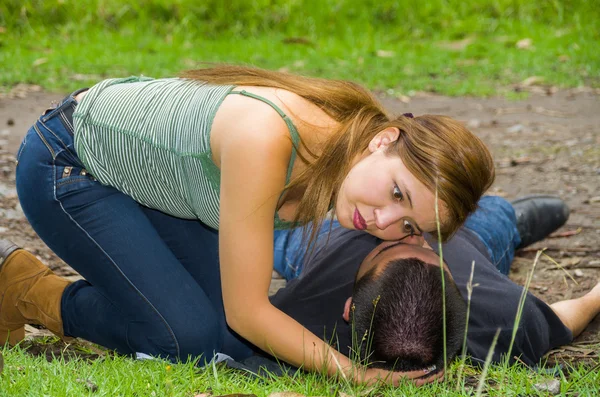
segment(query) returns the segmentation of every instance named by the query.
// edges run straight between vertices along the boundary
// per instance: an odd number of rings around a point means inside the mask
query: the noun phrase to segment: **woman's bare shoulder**
[[[240,87],[235,88],[237,92],[243,90],[262,97],[271,101],[277,106],[295,123],[299,130],[319,128],[329,128],[334,121],[326,112],[307,99],[293,92],[284,89],[268,87]]]
[[[273,104],[290,119],[298,131],[304,142],[310,145],[322,142],[335,125],[335,121],[317,106],[301,96],[287,90],[268,87],[238,86],[233,91],[238,92],[244,91],[264,100],[247,95],[231,94],[225,99],[216,114],[211,131],[211,146],[214,154],[217,158],[222,144],[231,139],[237,139],[231,134],[246,136],[256,134],[265,139],[273,139],[289,143],[289,128],[282,116],[272,105],[263,100],[269,101]]]

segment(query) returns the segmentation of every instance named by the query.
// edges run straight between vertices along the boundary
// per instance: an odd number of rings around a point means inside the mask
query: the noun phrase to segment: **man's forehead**
[[[395,243],[385,242],[376,247],[370,254],[371,258],[363,262],[360,267],[357,274],[357,279],[360,278],[370,270],[376,267],[375,272],[377,274],[384,270],[388,264],[396,259],[416,258],[426,263],[439,266],[439,257],[431,250],[412,244],[406,244],[402,242]]]
[[[386,257],[386,258],[391,256],[396,257],[396,256],[401,257],[413,257],[415,256],[421,258],[438,258],[437,254],[430,250],[418,245],[413,244],[409,244],[402,242],[397,243],[388,245],[380,250],[371,260],[379,261],[381,257]]]

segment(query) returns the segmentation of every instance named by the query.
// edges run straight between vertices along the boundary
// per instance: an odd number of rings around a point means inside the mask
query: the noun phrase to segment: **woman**
[[[437,183],[442,236],[449,237],[469,214],[494,178],[493,162],[485,145],[456,121],[440,116],[390,118],[368,91],[352,83],[302,77],[245,67],[220,66],[186,73],[179,79],[128,78],[107,80],[67,97],[56,109],[50,110],[30,129],[17,155],[17,189],[23,210],[35,230],[48,246],[87,280],[70,284],[55,276],[26,251],[5,247],[6,260],[0,272],[0,292],[13,309],[0,313],[0,336],[18,341],[24,322],[37,322],[62,335],[78,336],[125,353],[138,352],[176,359],[202,355],[209,360],[217,350],[241,358],[249,349],[227,330],[227,326],[259,348],[297,366],[342,375],[361,383],[389,376],[390,372],[359,368],[268,302],[268,289],[272,272],[274,229],[314,222],[313,240],[320,223],[331,210],[344,227],[362,230],[384,239],[396,239],[408,234],[435,230],[435,191]],[[423,371],[390,376],[387,381],[395,383],[403,376],[423,376]]]

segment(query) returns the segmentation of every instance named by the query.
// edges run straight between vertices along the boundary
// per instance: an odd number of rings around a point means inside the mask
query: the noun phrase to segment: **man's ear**
[[[384,130],[378,133],[373,137],[368,146],[370,152],[372,153],[381,148],[387,148],[388,145],[398,140],[400,133],[399,129],[396,127],[389,127]]]
[[[346,301],[344,307],[343,317],[346,322],[350,322],[350,312],[352,304],[352,297],[349,297]]]

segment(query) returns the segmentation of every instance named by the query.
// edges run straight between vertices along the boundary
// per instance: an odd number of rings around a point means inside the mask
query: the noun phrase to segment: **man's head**
[[[423,239],[415,235],[401,242],[386,242],[379,245],[366,257],[358,271],[352,299],[347,301],[344,317],[353,322],[353,348],[360,358],[374,367],[404,371],[424,369],[435,365],[438,369],[443,367],[443,314],[442,273],[440,269],[440,258],[430,249],[422,247]],[[460,348],[466,320],[466,305],[444,263],[447,351],[448,359],[454,357]]]

